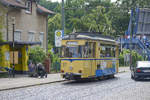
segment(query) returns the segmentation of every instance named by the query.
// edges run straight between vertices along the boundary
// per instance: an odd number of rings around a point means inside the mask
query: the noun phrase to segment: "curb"
[[[49,84],[60,82],[63,82],[67,80],[60,80],[58,81],[47,82],[45,83],[41,83],[30,85],[23,86],[15,87],[4,89],[0,89],[0,91],[12,90],[17,89],[29,87],[36,86],[40,85]]]
[[[49,84],[60,82],[63,82],[67,80],[58,80],[60,81],[55,81],[42,83],[32,84],[34,85],[28,85],[15,87],[3,89],[0,89],[0,91],[12,90],[17,89],[29,87],[36,86],[40,85]],[[128,72],[130,71],[124,71],[126,70],[122,71],[118,72],[119,73],[123,73]]]

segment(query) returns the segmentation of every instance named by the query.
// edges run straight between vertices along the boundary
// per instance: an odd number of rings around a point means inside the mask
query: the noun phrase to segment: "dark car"
[[[142,79],[149,77],[150,77],[150,61],[137,61],[136,66],[132,66],[131,69],[131,78],[135,80]]]

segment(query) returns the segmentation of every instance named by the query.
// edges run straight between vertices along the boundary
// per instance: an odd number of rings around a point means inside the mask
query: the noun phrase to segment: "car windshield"
[[[150,62],[146,62],[144,61],[142,62],[138,62],[138,66],[136,67],[150,67]]]

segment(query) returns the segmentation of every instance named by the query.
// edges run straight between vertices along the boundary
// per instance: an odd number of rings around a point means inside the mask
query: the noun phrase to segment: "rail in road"
[[[131,79],[130,78],[130,72],[127,72],[123,73],[118,73],[114,79],[110,79],[98,81],[82,82],[69,81],[57,83],[43,85],[25,88],[22,88],[13,90],[1,91],[0,94],[0,100],[12,100],[13,97],[13,100],[57,100],[150,100],[150,95],[149,97],[150,89],[150,83],[149,85],[150,80],[138,81],[137,82]]]

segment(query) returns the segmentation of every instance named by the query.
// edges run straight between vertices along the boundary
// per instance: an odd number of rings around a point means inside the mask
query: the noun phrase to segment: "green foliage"
[[[3,54],[1,48],[0,49],[0,61],[2,61]]]
[[[61,21],[61,14],[57,13],[59,14],[57,14],[53,17],[48,20],[48,28],[49,26],[48,30],[49,28],[48,32],[48,36],[49,40],[48,38],[50,44],[53,45],[54,45],[54,40],[55,42],[54,38],[55,34],[54,36],[56,30],[62,29],[61,28],[61,23],[60,25]]]
[[[126,65],[124,59],[125,55],[129,54],[128,55],[130,54],[130,50],[127,50],[125,49],[120,53],[119,58],[119,65],[121,66],[125,66]],[[137,51],[133,51],[131,52],[132,58],[132,65],[135,65],[136,63],[136,61],[140,61],[143,60],[143,57],[136,52]],[[128,64],[127,65],[129,66],[130,61],[126,63]]]
[[[43,63],[43,62],[47,56],[46,57],[46,53],[45,50],[38,46],[37,46],[33,48],[31,48],[29,56],[29,61],[31,61],[35,64],[39,63]]]
[[[0,32],[0,42],[4,41],[2,39],[2,32]]]
[[[111,2],[111,0],[65,0],[65,34],[67,34],[71,33],[75,28],[77,32],[82,31],[88,31],[101,32],[105,35],[115,36],[120,35],[124,35],[125,32],[128,28],[129,21],[130,17],[130,13],[131,8],[142,7],[148,7],[150,4],[149,0],[118,0],[114,3]],[[54,34],[55,30],[61,29],[61,3],[48,1],[46,0],[40,0],[40,4],[52,11],[57,12],[57,14],[49,17],[49,38],[48,36],[50,45],[54,45]]]
[[[49,44],[48,49],[48,53],[50,54],[51,66],[51,72],[55,71],[57,71],[55,72],[60,71],[60,62],[59,55],[58,54],[54,54],[53,50],[53,46]]]
[[[60,60],[58,54],[53,54],[55,53],[51,50],[53,50],[53,46],[52,45],[48,45],[48,54],[50,54],[51,63],[60,62]]]
[[[50,10],[54,11],[55,12],[60,11],[58,9],[60,5],[58,2],[52,2],[49,0],[40,0],[39,3],[41,5]],[[57,7],[58,7],[58,8],[57,9]]]

